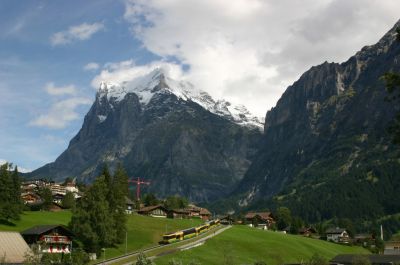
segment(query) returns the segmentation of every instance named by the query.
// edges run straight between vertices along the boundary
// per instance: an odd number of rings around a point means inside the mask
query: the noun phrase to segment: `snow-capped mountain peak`
[[[155,94],[168,93],[173,94],[178,98],[182,100],[195,102],[207,110],[243,126],[249,126],[263,128],[263,124],[260,119],[254,116],[242,105],[233,105],[229,102],[224,100],[215,101],[207,92],[200,90],[193,86],[190,82],[184,81],[178,81],[169,77],[162,68],[157,68],[147,74],[133,79],[133,80],[119,84],[114,82],[101,82],[98,92],[98,97],[107,97],[108,101],[118,102],[124,99],[125,95],[129,93],[135,93],[139,98],[139,100],[143,107],[147,106],[151,99]]]

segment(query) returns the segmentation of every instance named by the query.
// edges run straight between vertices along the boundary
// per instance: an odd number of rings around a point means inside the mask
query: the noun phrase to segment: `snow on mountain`
[[[263,128],[262,119],[254,116],[242,105],[234,105],[227,101],[223,100],[215,101],[207,92],[197,89],[190,83],[186,81],[177,81],[165,75],[164,71],[160,68],[157,68],[146,75],[138,77],[129,82],[125,82],[121,84],[112,82],[101,82],[98,92],[99,97],[107,97],[108,101],[118,102],[124,99],[125,95],[128,93],[134,93],[138,96],[143,108],[147,105],[155,94],[166,93],[173,94],[182,100],[195,102],[207,110],[243,126],[257,127],[261,129]],[[104,121],[106,117],[99,117],[100,122]]]

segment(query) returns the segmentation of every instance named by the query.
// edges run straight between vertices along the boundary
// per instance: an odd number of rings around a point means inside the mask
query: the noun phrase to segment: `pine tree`
[[[47,187],[45,187],[39,191],[39,193],[43,201],[42,208],[44,210],[50,210],[51,207],[53,203],[53,198],[51,190]]]
[[[114,175],[113,182],[110,193],[113,198],[112,205],[110,205],[111,214],[113,217],[114,225],[116,233],[116,243],[122,243],[125,237],[126,229],[126,211],[125,213],[126,207],[126,198],[128,195],[128,177],[121,165],[119,165]]]
[[[63,198],[61,203],[63,208],[68,209],[70,209],[74,207],[75,203],[75,198],[73,193],[71,192],[67,192],[65,196]]]
[[[100,176],[95,181],[78,204],[73,211],[73,215],[70,224],[71,229],[82,241],[87,251],[99,253],[101,248],[111,246],[114,244],[116,236],[114,226],[113,218],[110,214],[110,209],[107,196],[108,190],[104,176]]]
[[[7,163],[0,167],[0,219],[9,220],[18,220],[20,214],[22,210],[22,205],[20,197],[21,196],[20,189],[20,184],[18,170],[16,166],[12,173],[12,165]]]

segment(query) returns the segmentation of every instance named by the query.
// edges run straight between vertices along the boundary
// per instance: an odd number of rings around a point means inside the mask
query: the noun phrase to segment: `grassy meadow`
[[[226,260],[231,259],[237,264],[252,264],[256,261],[263,261],[270,265],[275,265],[285,263],[297,263],[309,259],[314,253],[318,253],[327,259],[330,259],[339,254],[362,253],[369,253],[368,251],[360,247],[345,246],[324,241],[295,235],[288,235],[277,232],[265,231],[243,226],[234,226],[221,234],[207,241],[204,245],[188,250],[177,252],[173,254],[161,257],[155,260],[156,265],[167,265],[169,261],[173,259],[183,261],[183,264],[187,264],[192,261],[196,261],[202,264],[223,264]]]
[[[0,231],[15,231],[20,232],[37,225],[41,225],[58,224],[67,225],[72,217],[71,211],[66,210],[64,211],[55,212],[41,211],[25,211],[20,215],[21,219],[18,221],[14,221],[10,224],[0,223]]]
[[[198,225],[203,222],[199,219],[173,219],[149,217],[133,214],[128,216],[127,227],[127,251],[131,252],[157,244],[161,240],[162,236],[166,231],[171,232]],[[0,231],[16,231],[20,232],[37,225],[60,224],[67,225],[71,218],[71,211],[48,212],[46,211],[28,211],[21,214],[21,219],[10,224],[0,223]],[[125,253],[125,238],[123,238],[124,243],[114,248],[106,248],[106,258],[114,257]]]

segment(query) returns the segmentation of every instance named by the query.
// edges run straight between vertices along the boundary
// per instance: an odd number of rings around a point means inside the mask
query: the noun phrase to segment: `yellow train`
[[[198,236],[199,235],[220,224],[220,219],[215,219],[217,220],[211,220],[200,226],[187,229],[178,231],[173,233],[163,234],[163,240],[159,243],[165,244],[169,244],[175,242],[180,241],[194,237]]]

